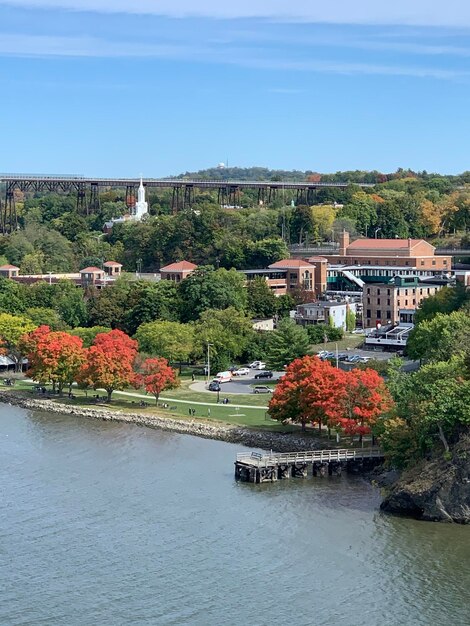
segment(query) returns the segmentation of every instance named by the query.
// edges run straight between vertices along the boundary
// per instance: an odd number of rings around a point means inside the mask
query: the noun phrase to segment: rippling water
[[[0,406],[0,626],[217,625],[367,626],[470,625],[470,527],[430,524],[384,516],[378,512],[379,493],[359,478],[290,480],[261,486],[234,483],[233,462],[238,446],[119,424],[27,412],[13,407]]]

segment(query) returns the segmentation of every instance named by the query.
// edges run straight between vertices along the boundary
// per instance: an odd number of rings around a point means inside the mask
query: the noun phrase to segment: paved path
[[[213,403],[179,399],[177,398],[171,398],[160,396],[158,401],[181,403],[191,405],[197,405],[210,407],[217,406],[225,406],[228,408],[235,408],[258,409],[266,411],[268,410],[268,406],[246,405],[236,404],[231,402],[227,405],[223,405],[222,403],[217,404],[215,401]],[[114,391],[113,394],[118,394],[141,399],[149,400],[152,396],[130,392],[118,391]]]

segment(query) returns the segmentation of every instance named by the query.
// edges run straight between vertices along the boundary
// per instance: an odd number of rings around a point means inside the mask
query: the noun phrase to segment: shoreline
[[[180,419],[163,416],[121,412],[110,409],[87,408],[65,404],[48,399],[27,398],[10,391],[0,391],[0,402],[31,410],[43,411],[76,416],[85,418],[126,423],[150,428],[195,436],[232,443],[238,443],[247,447],[258,448],[280,452],[293,452],[326,448],[328,443],[311,437],[304,437],[300,434],[282,433],[271,431],[265,431],[226,424],[209,423],[205,421],[195,419],[191,420]]]

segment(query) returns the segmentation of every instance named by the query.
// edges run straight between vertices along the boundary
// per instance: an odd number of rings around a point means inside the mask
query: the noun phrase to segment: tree
[[[348,306],[348,309],[346,315],[346,328],[348,332],[352,332],[356,327],[356,315]]]
[[[134,384],[136,377],[133,367],[137,352],[137,341],[133,340],[120,330],[113,330],[108,333],[101,333],[96,336],[92,346],[87,350],[87,361],[80,375],[81,381],[95,389],[104,388],[107,392],[108,401],[111,401],[113,391],[125,388]]]
[[[226,368],[232,360],[242,355],[255,333],[252,328],[251,320],[232,306],[224,310],[208,310],[203,312],[200,318],[194,325],[194,350],[196,356],[205,356],[207,351],[207,343],[210,343],[211,366],[215,369],[222,370]]]
[[[318,424],[320,431],[324,422],[334,410],[334,403],[340,389],[342,371],[335,368],[327,361],[321,361],[317,356],[305,356],[291,362],[275,389],[269,405],[269,413],[272,418],[281,421],[289,420],[293,422],[300,422],[304,431],[308,422]]]
[[[180,283],[179,290],[182,301],[182,321],[196,320],[206,309],[226,309],[231,306],[240,311],[245,310],[247,299],[244,276],[235,270],[215,269],[211,266],[203,266],[194,271]]]
[[[53,331],[63,330],[67,327],[56,310],[52,308],[40,307],[27,308],[25,312],[25,316],[32,320],[35,326],[41,326],[46,325]]]
[[[258,277],[253,280],[249,281],[247,287],[247,303],[248,309],[254,317],[266,318],[271,317],[276,313],[277,307],[277,299],[273,292],[268,285],[265,279]]]
[[[168,361],[164,358],[150,358],[145,360],[142,366],[142,380],[147,392],[154,394],[157,404],[158,402],[159,396],[162,391],[175,388],[179,385],[179,381],[176,376],[174,370],[168,365]]]
[[[460,352],[470,352],[470,315],[463,311],[456,311],[447,315],[439,313],[429,320],[425,320],[416,325],[410,334],[407,344],[407,353],[411,358],[429,361],[444,361],[449,359],[452,354]]]
[[[76,379],[86,359],[86,354],[80,338],[61,331],[43,332],[36,335],[35,339],[30,345],[35,347],[27,354],[30,366],[29,372],[32,378],[42,383],[52,382],[58,389],[60,394],[66,384],[70,386]]]
[[[338,393],[335,399],[334,406],[330,407],[328,422],[330,426],[341,429],[347,434],[353,436],[358,434],[361,442],[364,434],[369,434],[372,427],[382,415],[389,411],[394,404],[382,378],[375,370],[369,369],[364,370],[354,369],[348,372],[341,371],[341,378]]]
[[[155,320],[163,320],[175,322],[179,320],[180,303],[177,285],[172,281],[164,280],[154,283],[140,281],[132,285],[129,295],[129,299],[133,304],[125,317],[125,330],[130,334],[134,334],[140,325],[151,322]]]
[[[270,334],[267,350],[267,363],[270,368],[281,370],[295,359],[306,355],[309,349],[309,338],[306,330],[289,318],[283,318],[278,324],[277,329]]]
[[[84,348],[89,348],[93,343],[95,339],[98,334],[107,333],[111,332],[111,328],[106,327],[102,326],[95,326],[91,327],[76,327],[68,332],[70,334],[78,337],[82,340]]]
[[[171,362],[180,362],[187,361],[194,348],[194,329],[192,325],[168,321],[155,321],[140,325],[135,336],[139,344],[140,351],[146,353],[163,357]]]
[[[19,371],[25,354],[23,350],[21,339],[24,335],[34,330],[36,326],[30,319],[25,316],[16,316],[6,313],[0,313],[0,337],[2,350],[15,362],[15,371]]]

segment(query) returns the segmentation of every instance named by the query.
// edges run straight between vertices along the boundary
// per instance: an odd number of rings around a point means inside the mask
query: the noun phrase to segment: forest
[[[240,196],[240,208],[227,209],[218,206],[216,194],[201,192],[195,195],[193,205],[173,214],[171,208],[171,192],[167,190],[151,191],[148,195],[150,215],[140,223],[117,223],[110,234],[102,233],[105,221],[128,213],[124,189],[108,189],[100,193],[100,209],[91,216],[78,212],[75,196],[66,194],[40,194],[16,192],[15,200],[20,226],[19,230],[0,238],[0,263],[9,263],[19,266],[22,273],[64,272],[75,271],[89,265],[101,265],[106,259],[122,262],[126,271],[156,272],[163,265],[183,258],[198,264],[209,264],[215,267],[245,269],[264,267],[288,255],[288,245],[337,240],[339,233],[345,228],[354,236],[372,236],[376,231],[381,238],[408,237],[425,238],[434,243],[468,244],[470,240],[470,173],[466,172],[457,177],[399,170],[393,174],[381,174],[377,172],[340,172],[333,174],[276,171],[263,168],[218,168],[185,174],[179,178],[233,179],[244,180],[306,180],[321,182],[348,182],[347,188],[324,188],[317,190],[312,206],[296,204],[294,192],[283,190],[270,205],[258,206],[256,192],[247,191]],[[367,188],[358,187],[357,182],[367,182],[375,186]]]

